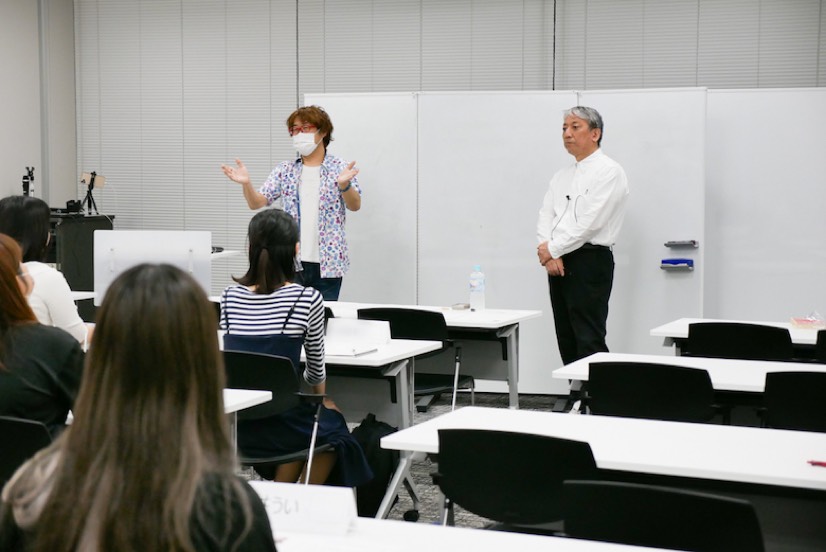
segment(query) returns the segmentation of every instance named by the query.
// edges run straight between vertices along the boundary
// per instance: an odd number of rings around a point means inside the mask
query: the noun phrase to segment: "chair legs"
[[[456,400],[458,389],[459,378],[461,363],[461,347],[457,344],[455,347],[455,366],[453,383],[453,387],[451,407],[451,411],[455,410]]]
[[[309,448],[309,452],[306,467],[305,484],[309,484],[310,480],[314,451],[316,444],[318,428],[322,406],[322,402],[320,401],[317,406],[316,411],[314,416],[314,420],[310,443]]]

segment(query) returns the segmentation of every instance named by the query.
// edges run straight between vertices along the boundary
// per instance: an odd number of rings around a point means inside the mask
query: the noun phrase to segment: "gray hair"
[[[582,119],[588,122],[590,129],[599,129],[601,132],[597,143],[600,147],[604,131],[603,121],[601,116],[597,110],[593,108],[584,106],[576,106],[564,111],[563,118],[567,118],[569,116],[574,116]]]

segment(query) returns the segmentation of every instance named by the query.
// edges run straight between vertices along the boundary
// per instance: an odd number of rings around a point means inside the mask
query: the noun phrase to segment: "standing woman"
[[[57,270],[42,262],[45,258],[50,236],[50,210],[47,203],[38,198],[23,196],[10,196],[0,200],[0,232],[15,238],[22,248],[23,260],[34,282],[34,289],[28,300],[38,320],[43,324],[58,327],[68,332],[79,342],[85,345],[90,340],[93,326],[86,324],[79,315],[68,284],[63,274]]]
[[[52,435],[56,435],[64,426],[69,410],[73,407],[82,376],[83,353],[78,342],[63,330],[38,323],[26,299],[34,285],[26,266],[22,263],[21,249],[15,239],[0,233],[0,415],[10,416],[38,421],[47,425]],[[2,447],[14,445],[5,442]]]
[[[222,395],[225,377],[217,340],[217,322],[214,310],[201,288],[190,276],[174,266],[142,264],[125,271],[109,287],[100,310],[94,342],[91,346],[72,425],[53,443],[20,468],[3,490],[0,517],[0,550],[72,551],[137,550],[180,551],[275,551],[271,528],[261,500],[247,484],[234,475],[235,462]]]
[[[294,218],[300,227],[300,257],[302,269],[296,279],[297,283],[318,289],[326,301],[338,300],[343,277],[349,267],[349,257],[345,231],[346,210],[359,211],[361,204],[361,190],[356,179],[359,169],[355,168],[355,161],[348,163],[326,152],[332,139],[333,125],[327,113],[319,106],[306,106],[295,110],[287,120],[287,128],[300,157],[293,161],[285,161],[277,166],[257,191],[253,188],[247,168],[238,158],[235,166],[221,165],[226,177],[242,185],[244,196],[251,209],[259,209],[281,199],[284,210]]]
[[[221,298],[221,329],[225,330],[224,349],[267,353],[290,358],[297,369],[299,365],[302,345],[306,354],[305,380],[316,394],[326,394],[326,370],[324,360],[324,307],[320,291],[294,283],[295,269],[299,232],[295,221],[283,211],[271,209],[257,213],[248,225],[249,269],[243,277],[235,279],[238,283],[225,289]],[[310,482],[316,484],[326,483],[329,474],[335,469],[335,480],[346,486],[357,486],[372,479],[372,474],[360,447],[348,430],[345,419],[330,400],[325,397],[319,423],[318,444],[333,444],[336,453],[324,453],[314,456]],[[245,456],[264,457],[280,455],[306,449],[310,441],[315,407],[303,403],[279,415],[257,420],[239,421],[238,426],[238,444]],[[304,469],[304,461],[279,465],[274,475],[264,474],[269,478],[284,482],[296,482]]]

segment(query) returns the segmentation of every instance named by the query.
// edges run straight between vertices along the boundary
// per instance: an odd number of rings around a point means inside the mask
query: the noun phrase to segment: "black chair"
[[[588,480],[580,481],[571,480],[564,483],[563,488],[565,534],[571,537],[651,547],[697,552],[764,552],[764,546],[760,524],[752,504],[744,500],[678,489],[638,484]]]
[[[452,524],[454,503],[473,513],[497,522],[490,528],[543,534],[556,532],[549,525],[562,519],[561,489],[565,479],[588,479],[597,477],[597,468],[589,443],[532,434],[484,430],[456,429],[440,429],[439,436],[438,471],[432,475],[435,484],[439,486],[446,499],[445,523]]]
[[[0,455],[0,488],[8,480],[20,466],[37,452],[47,446],[53,441],[46,425],[41,422],[6,416],[0,416],[0,441],[3,445]]]
[[[826,373],[820,372],[767,372],[764,394],[763,425],[770,428],[800,430],[818,432],[826,432]]]
[[[472,376],[460,374],[461,364],[461,346],[449,339],[447,326],[444,317],[441,313],[432,311],[406,308],[378,307],[358,310],[358,318],[368,320],[381,320],[389,322],[391,337],[395,339],[426,340],[443,342],[443,346],[440,350],[416,357],[423,358],[440,354],[450,348],[454,348],[454,374],[437,374],[414,372],[414,395],[420,398],[416,405],[418,412],[426,412],[429,406],[441,393],[452,392],[452,409],[455,408],[457,391],[461,389],[469,389],[471,393],[471,404],[475,404],[475,381]]]
[[[707,422],[718,414],[722,415],[724,424],[729,422],[728,411],[715,404],[715,393],[707,370],[656,363],[622,362],[594,362],[589,364],[589,378],[585,403],[591,414],[690,422]]]
[[[826,363],[826,329],[818,330],[815,352],[815,357],[816,361],[822,363]]]
[[[315,436],[324,395],[301,393],[299,377],[289,358],[258,353],[235,351],[223,351],[228,388],[263,390],[272,392],[272,400],[237,412],[237,421],[262,419],[276,415],[299,405],[302,400],[317,404],[315,418],[313,436],[306,449],[278,456],[262,457],[245,456],[239,450],[239,461],[242,465],[253,466],[257,471],[269,474],[277,465],[307,459],[307,473],[306,478],[308,482],[313,455],[334,449],[330,444],[315,446]]]
[[[788,329],[774,326],[732,322],[703,322],[689,324],[688,337],[683,351],[683,355],[692,356],[737,359],[787,361],[792,360],[794,356],[792,341]]]

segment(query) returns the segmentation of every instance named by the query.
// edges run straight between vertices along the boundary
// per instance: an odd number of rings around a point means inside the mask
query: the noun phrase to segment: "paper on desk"
[[[325,354],[333,356],[355,356],[375,351],[382,346],[390,342],[390,333],[389,322],[383,321],[336,318],[328,319],[325,341]]]

